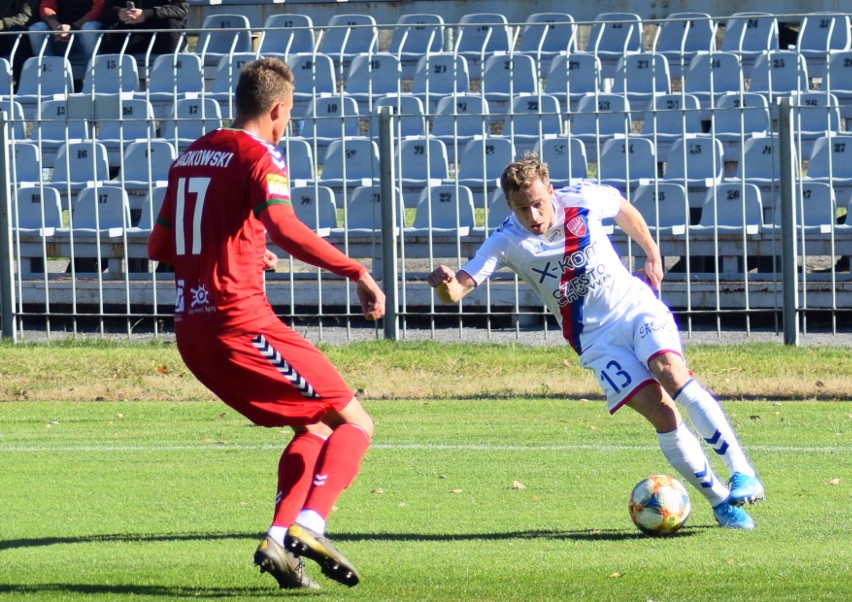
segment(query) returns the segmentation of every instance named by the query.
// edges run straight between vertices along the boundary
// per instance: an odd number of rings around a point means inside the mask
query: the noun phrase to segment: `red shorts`
[[[355,396],[334,366],[319,350],[292,329],[280,322],[273,326],[265,327],[257,332],[222,338],[212,336],[206,341],[181,344],[178,338],[178,349],[189,370],[208,388],[228,405],[258,425],[268,427],[312,424],[320,421],[328,410],[342,410]]]

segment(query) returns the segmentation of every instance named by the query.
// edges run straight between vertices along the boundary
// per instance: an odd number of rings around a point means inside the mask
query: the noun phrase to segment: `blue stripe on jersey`
[[[586,273],[588,269],[587,263],[576,267],[570,262],[566,261],[567,267],[562,274],[561,283],[563,294],[569,301],[566,305],[561,308],[563,336],[579,355],[583,352],[580,340],[580,336],[583,331],[584,311],[584,303],[585,295],[577,294],[572,294],[572,289],[576,287],[580,277]],[[565,241],[564,250],[564,257],[568,258],[577,252],[588,247],[590,241],[588,219],[588,209],[579,207],[566,207],[563,225]]]

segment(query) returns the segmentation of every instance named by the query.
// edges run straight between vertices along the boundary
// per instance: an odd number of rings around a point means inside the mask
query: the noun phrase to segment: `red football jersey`
[[[264,293],[262,259],[266,246],[265,228],[255,213],[274,203],[290,203],[287,167],[278,149],[242,130],[218,129],[197,140],[175,160],[170,170],[167,190],[157,224],[169,228],[173,235],[176,290],[175,317],[177,335],[191,338],[194,333],[226,335],[244,331],[249,324],[258,325],[276,319]]]

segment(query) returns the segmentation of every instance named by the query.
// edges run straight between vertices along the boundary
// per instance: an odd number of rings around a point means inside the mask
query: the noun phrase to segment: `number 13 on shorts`
[[[634,382],[632,377],[622,366],[617,360],[611,360],[606,363],[605,368],[596,370],[601,385],[607,393],[608,398],[613,393],[617,395],[625,391]]]

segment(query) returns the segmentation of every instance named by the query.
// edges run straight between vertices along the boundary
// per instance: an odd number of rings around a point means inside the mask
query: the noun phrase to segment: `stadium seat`
[[[852,50],[847,51],[830,51],[827,61],[828,64],[820,90],[832,94],[838,99],[841,117],[847,120],[852,118]]]
[[[8,58],[4,57],[0,57],[0,99],[9,98],[14,94],[14,84],[12,68]]]
[[[634,188],[657,178],[657,155],[652,141],[646,138],[631,136],[625,137],[619,136],[607,140],[602,147],[598,167],[597,177],[600,182],[617,188],[629,199]]]
[[[836,96],[820,91],[791,94],[791,105],[794,110],[794,132],[795,140],[800,149],[799,156],[805,157],[810,156],[815,139],[831,134],[839,134],[841,122],[840,113],[840,104]]]
[[[451,238],[468,236],[475,225],[473,193],[469,188],[463,185],[447,184],[443,185],[426,187],[421,192],[415,211],[413,226],[404,229],[404,235],[437,238]]]
[[[491,118],[488,103],[481,95],[475,94],[445,95],[439,102],[434,114],[431,131],[431,135],[443,141],[447,147],[449,160],[455,162],[466,144],[475,137],[489,135],[491,128]]]
[[[498,52],[510,52],[514,45],[507,19],[502,13],[471,13],[462,15],[455,32],[455,38],[454,53],[465,58],[469,69],[470,77],[476,79],[481,77],[485,61],[490,56]]]
[[[42,181],[43,177],[42,173],[43,167],[39,146],[35,143],[26,141],[18,141],[13,144],[10,163],[10,183],[16,186],[24,186],[37,184]]]
[[[722,141],[726,162],[738,162],[742,155],[744,142],[753,135],[766,136],[770,129],[771,123],[767,97],[756,93],[743,92],[723,94],[719,97],[715,108],[711,112],[712,124],[711,131],[715,138]]]
[[[503,136],[511,140],[518,154],[531,149],[547,135],[561,136],[564,131],[562,114],[559,102],[555,96],[544,94],[521,94],[513,97],[509,113],[504,117]]]
[[[9,142],[21,141],[27,139],[26,126],[27,126],[24,115],[23,106],[11,96],[0,100],[0,111],[5,111],[8,125],[9,125]]]
[[[333,61],[328,55],[317,53],[297,53],[286,56],[286,61],[294,74],[297,84],[294,94],[294,107],[292,113],[294,121],[304,117],[309,105],[315,97],[324,94],[332,95],[337,93],[337,78]]]
[[[700,134],[703,130],[699,101],[696,96],[679,92],[654,96],[649,107],[646,111],[640,135],[654,142],[658,158],[665,157],[673,142],[687,134]]]
[[[51,237],[55,232],[63,227],[60,195],[58,189],[48,186],[24,186],[15,189],[15,198],[16,202],[13,206],[15,212],[12,218],[12,224],[13,231],[22,236],[36,235],[42,237]]]
[[[477,137],[466,143],[459,160],[459,165],[456,177],[457,183],[470,188],[474,195],[476,207],[484,207],[494,189],[499,187],[499,179],[505,167],[515,159],[515,150],[510,140],[505,138],[491,137]]]
[[[577,27],[572,16],[566,13],[552,12],[532,13],[525,19],[518,44],[518,52],[531,56],[539,68],[539,78],[542,79],[547,75],[554,57],[561,52],[566,53],[572,53],[576,51],[577,45]]]
[[[128,197],[124,189],[118,186],[108,185],[98,185],[83,187],[76,196],[71,215],[71,228],[75,235],[89,235],[115,238],[120,236],[130,227],[131,222]]]
[[[668,62],[664,54],[640,52],[623,55],[617,62],[612,88],[612,93],[623,94],[627,97],[632,110],[644,112],[649,105],[652,98],[659,94],[667,94],[671,92],[670,76]]]
[[[420,191],[427,186],[440,184],[449,177],[449,165],[446,146],[441,140],[434,137],[422,137],[418,136],[402,138],[398,143],[396,160],[398,182],[402,191],[405,205],[414,208],[419,199]]]
[[[742,156],[739,162],[733,179],[733,183],[745,182],[757,185],[761,192],[761,198],[764,210],[765,221],[772,221],[769,217],[774,210],[780,193],[780,167],[778,155],[778,138],[774,133],[764,137],[753,137],[746,140],[742,152]],[[799,165],[794,154],[794,164]],[[798,172],[793,176],[798,178]]]
[[[714,107],[717,100],[720,95],[733,92],[739,93],[745,90],[740,59],[735,53],[727,52],[698,52],[690,62],[684,77],[684,91],[697,97],[704,111],[703,118],[709,119],[709,110]]]
[[[629,199],[631,203],[643,217],[654,236],[667,237],[683,235],[690,223],[690,213],[687,193],[683,185],[678,183],[658,181],[639,185]]]
[[[770,13],[762,12],[740,12],[732,14],[726,21],[720,50],[724,52],[734,52],[740,57],[744,78],[751,78],[751,71],[757,57],[765,52],[779,49],[779,38],[777,18]]]
[[[151,103],[155,115],[158,119],[166,117],[179,99],[187,97],[200,95],[204,90],[204,71],[200,56],[193,53],[183,52],[178,53],[157,55],[149,72],[145,90],[137,93],[136,97],[145,99]]]
[[[816,181],[830,184],[838,191],[842,191],[847,194],[852,192],[852,135],[846,134],[821,137],[814,142],[813,149],[808,161],[807,180]]]
[[[805,235],[814,234],[828,234],[833,231],[837,223],[837,212],[838,206],[835,189],[826,182],[819,182],[804,180],[794,187],[794,204],[796,211],[796,224],[800,232],[804,230]],[[780,222],[780,211],[776,211],[774,225],[778,226]]]
[[[394,108],[394,113],[398,118],[397,122],[399,127],[398,136],[418,136],[426,134],[426,119],[424,107],[422,101],[412,94],[386,94],[375,99],[372,113],[370,117],[370,135],[378,138],[378,112],[380,108],[388,106]]]
[[[382,207],[381,190],[379,186],[367,185],[369,186],[359,186],[352,190],[348,200],[346,213],[347,225],[347,231],[350,236],[378,236],[382,229]],[[404,212],[400,210],[398,218],[404,223]]]
[[[313,53],[316,48],[316,43],[312,18],[307,14],[284,13],[275,13],[266,17],[258,44],[258,55],[288,55],[296,53]]]
[[[125,98],[115,95],[115,100],[118,106],[117,117],[111,115],[102,118],[98,118],[97,139],[106,146],[110,165],[115,166],[119,165],[126,146],[135,140],[140,139],[147,140],[155,137],[155,126],[153,109],[149,102],[143,99]]]
[[[466,58],[450,53],[425,54],[417,64],[410,92],[420,98],[427,112],[434,112],[443,96],[462,94],[470,92],[470,78]]]
[[[360,136],[360,125],[358,105],[355,99],[347,95],[338,95],[329,96],[323,95],[314,98],[308,106],[301,129],[300,135],[311,142],[312,146],[316,147],[317,156],[322,156],[330,143],[337,139]]]
[[[551,62],[544,87],[544,92],[554,96],[559,100],[564,112],[576,111],[579,99],[588,94],[610,91],[601,78],[601,67],[600,61],[594,54],[582,52],[569,53],[562,53],[556,54]]]
[[[401,65],[396,55],[384,52],[357,55],[351,61],[343,88],[344,92],[357,101],[361,113],[372,113],[373,103],[378,97],[390,94],[401,94],[402,88]]]
[[[215,68],[223,56],[227,56],[236,53],[252,53],[251,25],[247,16],[240,14],[223,14],[209,14],[204,17],[196,46],[196,52],[201,58],[204,67]]]
[[[502,189],[498,188],[493,192],[487,208],[487,214],[485,220],[485,231],[490,232],[500,227],[512,214],[512,212],[506,200]],[[477,234],[481,227],[475,227],[473,232]]]
[[[577,138],[566,136],[557,136],[547,135],[537,142],[534,150],[544,162],[548,164],[551,184],[557,189],[568,185],[574,180],[587,178],[588,169],[587,160],[584,143]]]
[[[29,58],[24,62],[14,99],[22,104],[26,120],[32,120],[36,117],[41,102],[53,98],[55,94],[64,97],[74,92],[74,86],[71,65],[67,57],[43,55]]]
[[[659,24],[657,36],[653,47],[654,51],[665,56],[668,62],[672,78],[681,78],[691,60],[697,52],[711,52],[715,47],[716,24],[708,13],[696,12],[676,12],[670,14]]]
[[[334,140],[329,145],[322,163],[323,169],[318,181],[320,185],[328,186],[334,190],[336,197],[339,202],[345,197],[345,192],[350,191],[358,186],[371,185],[380,178],[379,161],[379,150],[376,141],[368,138],[360,136]]]
[[[824,76],[829,53],[833,51],[846,51],[852,49],[852,26],[849,15],[836,13],[813,13],[803,16],[796,44],[797,51],[804,56],[807,62],[809,76],[821,78]]]
[[[39,146],[44,166],[49,168],[53,166],[58,149],[68,141],[78,141],[91,138],[87,120],[81,119],[69,119],[67,114],[68,106],[65,98],[55,100],[43,100],[41,103],[39,117],[33,122],[31,138]]]
[[[440,15],[425,13],[408,13],[400,16],[392,30],[390,45],[388,51],[399,59],[403,80],[412,80],[418,62],[424,55],[442,52],[444,48],[444,20]]]
[[[375,18],[368,14],[335,14],[328,20],[328,25],[319,41],[319,51],[331,57],[339,74],[344,75],[349,68],[351,62],[358,54],[372,54],[378,51],[378,31]]]
[[[284,154],[291,186],[304,186],[315,181],[317,171],[315,166],[313,141],[289,136],[279,142],[278,147]]]
[[[763,53],[757,56],[751,74],[751,80],[748,92],[764,94],[772,104],[778,98],[796,92],[806,92],[809,88],[809,82],[806,62],[804,56],[795,51],[778,50]]]
[[[62,192],[79,190],[87,186],[91,182],[99,183],[109,180],[109,170],[106,147],[101,143],[93,140],[64,143],[59,147],[54,165],[54,171],[50,184]]]
[[[513,97],[522,94],[537,94],[539,89],[538,69],[532,56],[521,54],[512,54],[499,52],[490,55],[485,60],[480,85],[480,92],[488,102],[490,110],[494,113],[505,113],[511,105]]]
[[[641,52],[644,47],[644,36],[643,27],[640,16],[634,13],[614,12],[605,12],[597,15],[590,29],[586,51],[592,53],[598,57],[601,63],[603,78],[613,78],[618,60],[625,54],[635,52]]]
[[[237,52],[221,56],[216,66],[212,82],[206,95],[218,102],[225,119],[233,119],[237,113],[234,104],[234,94],[241,70],[245,65],[255,60],[258,55],[253,52]]]
[[[164,186],[167,180],[169,168],[178,155],[173,144],[163,139],[143,139],[128,143],[124,151],[122,164],[117,180],[129,193],[147,193],[152,186]]]
[[[178,99],[168,117],[161,122],[161,137],[173,143],[180,154],[191,142],[203,135],[221,127],[221,110],[218,103],[212,98],[205,97],[197,98],[189,97]]]
[[[687,137],[674,141],[666,157],[664,180],[670,182],[681,184],[686,188],[690,201],[690,205],[693,209],[700,210],[706,190],[716,185],[722,181],[724,164],[723,159],[723,149],[721,141],[705,137]]]
[[[752,234],[757,234],[764,224],[764,217],[760,190],[756,185],[741,181],[734,183],[723,183],[707,191],[701,213],[701,217],[697,225],[691,228],[692,232],[723,231],[730,233],[741,233],[745,227],[745,233]]]
[[[139,90],[139,74],[136,60],[132,54],[99,54],[90,59],[86,68],[81,92],[85,94],[103,94],[134,93]]]
[[[571,114],[569,132],[572,137],[576,137],[583,141],[586,147],[586,155],[590,161],[597,162],[599,148],[610,138],[616,135],[628,135],[633,129],[629,102],[625,96],[612,93],[601,93],[599,94],[589,94],[580,99],[576,112]]]
[[[150,233],[156,220],[165,197],[166,190],[166,186],[158,185],[152,187],[149,192],[145,194],[139,213],[138,219],[133,219],[133,212],[131,208],[131,219],[132,229],[136,229],[143,234]]]
[[[308,185],[291,188],[290,193],[291,201],[295,212],[298,218],[321,236],[329,236],[337,227],[337,216],[335,195],[330,187],[317,185]]]

